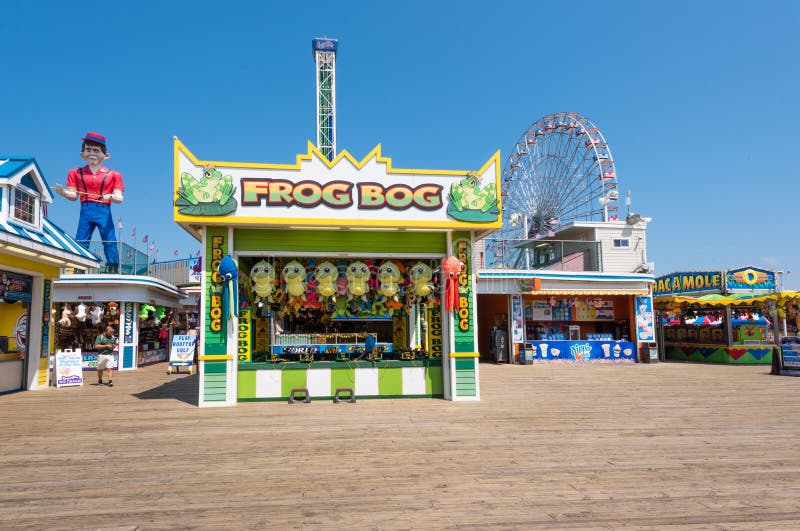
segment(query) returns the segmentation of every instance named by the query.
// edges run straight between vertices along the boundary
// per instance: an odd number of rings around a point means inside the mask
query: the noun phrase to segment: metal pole
[[[784,271],[778,271],[776,272],[779,276],[779,283],[778,290],[780,294],[783,290],[783,277]],[[787,324],[785,316],[782,319],[783,336],[788,336]],[[785,309],[783,314],[785,315]]]

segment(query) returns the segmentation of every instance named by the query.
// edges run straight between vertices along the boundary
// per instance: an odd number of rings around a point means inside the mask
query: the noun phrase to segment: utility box
[[[656,342],[645,342],[640,344],[640,361],[644,363],[656,363],[659,361],[658,352],[658,346]]]

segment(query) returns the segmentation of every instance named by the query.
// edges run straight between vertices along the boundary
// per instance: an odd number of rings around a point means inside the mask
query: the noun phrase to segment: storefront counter
[[[272,354],[279,355],[296,355],[310,353],[317,355],[335,355],[336,353],[351,354],[365,347],[363,341],[362,343],[342,344],[301,344],[289,346],[275,346],[271,348]],[[376,348],[385,353],[389,353],[393,352],[393,343],[376,343]]]
[[[526,342],[524,356],[525,361],[542,362],[562,361],[579,363],[592,362],[606,362],[610,363],[623,362],[636,362],[636,347],[633,342],[621,341],[601,341],[583,340],[573,341],[563,340],[547,341],[535,340]]]
[[[83,351],[81,355],[82,357],[82,366],[83,370],[97,370],[97,360],[98,352],[94,351]],[[117,353],[115,353],[112,368],[116,370],[119,366],[119,357]]]
[[[312,399],[332,399],[339,388],[352,389],[357,398],[386,398],[443,397],[442,360],[437,358],[413,360],[342,361],[285,362],[269,363],[242,363],[238,365],[238,401],[288,400],[292,389],[307,388]]]
[[[167,360],[167,349],[154,349],[156,350],[138,351],[138,361],[137,366],[141,366],[165,361]]]
[[[713,363],[730,364],[772,365],[773,345],[767,343],[756,345],[736,345],[730,346],[710,344],[676,343],[665,343],[665,356],[666,360],[685,361],[692,361]]]

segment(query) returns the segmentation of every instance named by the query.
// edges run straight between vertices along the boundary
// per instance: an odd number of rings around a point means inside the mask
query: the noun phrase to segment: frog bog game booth
[[[499,151],[476,171],[396,169],[378,146],[359,160],[343,150],[330,160],[309,142],[307,152],[296,156],[294,162],[257,164],[201,160],[176,138],[174,142],[174,220],[201,242],[204,257],[199,352],[199,406],[229,406],[241,401],[300,401],[378,398],[436,397],[456,401],[480,400],[473,253],[476,240],[501,227],[499,188]]]

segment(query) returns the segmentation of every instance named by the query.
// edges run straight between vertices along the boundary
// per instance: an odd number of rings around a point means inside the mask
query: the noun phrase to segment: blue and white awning
[[[34,258],[55,259],[65,266],[76,266],[84,268],[95,268],[100,266],[101,259],[91,252],[83,247],[74,239],[46,218],[42,217],[42,231],[11,221],[0,219],[0,245],[9,248],[13,253],[13,249],[19,249],[22,254],[29,255]]]

